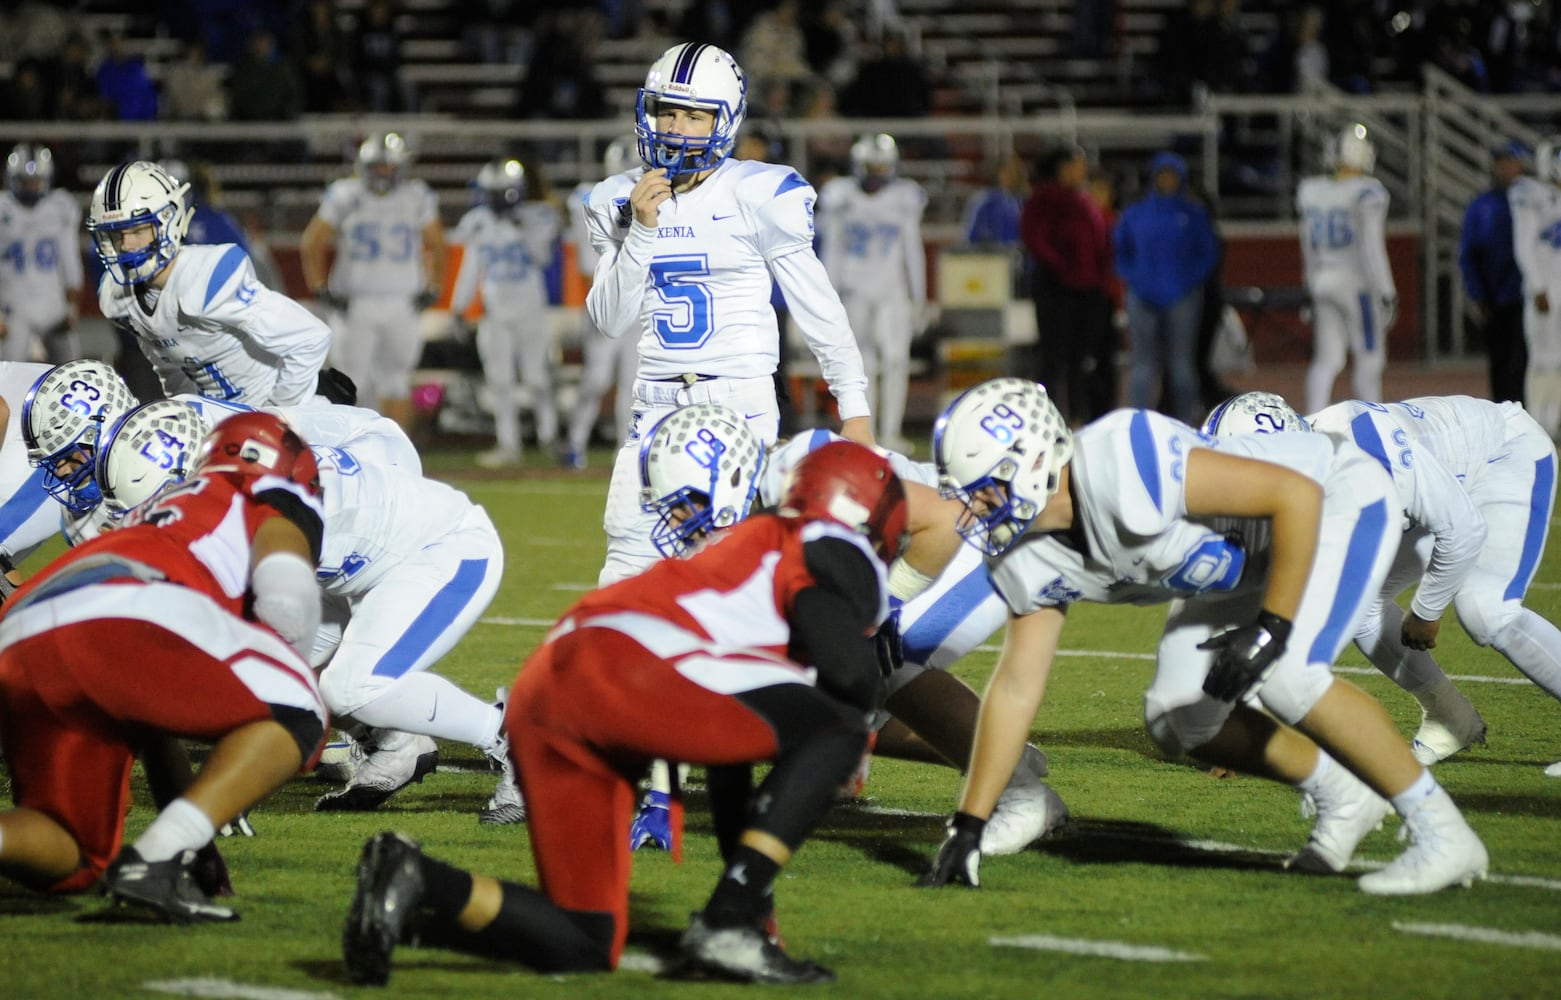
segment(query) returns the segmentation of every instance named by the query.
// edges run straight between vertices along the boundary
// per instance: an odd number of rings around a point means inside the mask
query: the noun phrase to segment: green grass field
[[[1287,874],[1281,860],[1306,840],[1293,791],[1248,778],[1216,779],[1196,767],[1164,760],[1142,730],[1141,705],[1163,609],[1076,608],[1033,739],[1050,755],[1052,783],[1074,812],[1073,828],[1017,856],[986,860],[982,889],[917,890],[910,885],[935,850],[961,780],[952,770],[877,759],[864,801],[835,810],[787,870],[778,889],[781,924],[791,950],[835,968],[839,985],[801,988],[819,997],[1198,997],[1404,997],[1418,1000],[1556,996],[1561,980],[1561,780],[1544,778],[1542,767],[1561,757],[1561,709],[1496,654],[1473,647],[1454,624],[1444,630],[1440,659],[1488,720],[1491,742],[1438,766],[1438,773],[1491,849],[1492,878],[1472,888],[1403,901],[1365,896],[1350,879]],[[471,747],[445,746],[443,770],[371,814],[314,814],[312,800],[330,786],[301,777],[255,812],[256,838],[224,841],[242,922],[186,928],[148,924],[93,897],[46,898],[0,883],[0,998],[176,995],[294,1000],[332,996],[463,997],[720,997],[778,989],[665,980],[652,971],[712,886],[718,867],[702,802],[692,795],[685,862],[660,854],[637,855],[627,966],[614,976],[549,977],[448,952],[402,949],[387,991],[352,988],[340,962],[339,937],[360,845],[374,831],[394,828],[421,840],[429,852],[464,866],[528,882],[534,878],[524,829],[480,827],[474,817],[495,783]],[[506,581],[486,616],[439,669],[481,697],[508,682],[547,624],[595,577],[603,552],[599,526],[609,455],[599,452],[586,476],[542,474],[540,465],[517,478],[457,480],[498,522],[506,547]],[[1349,650],[1340,670],[1381,698],[1407,735],[1418,722],[1418,707]],[[1543,563],[1529,604],[1553,620],[1561,611],[1561,555]],[[1357,868],[1384,863],[1400,850],[1394,818],[1362,846]],[[956,671],[979,689],[996,654],[983,650]],[[142,795],[128,823],[132,836],[151,818]],[[464,457],[430,456],[434,470],[459,470]]]

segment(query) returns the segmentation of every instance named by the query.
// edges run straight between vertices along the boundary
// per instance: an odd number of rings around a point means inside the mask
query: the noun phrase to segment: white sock
[[[1327,753],[1319,749],[1317,763],[1312,773],[1296,786],[1303,792],[1315,796],[1323,784],[1327,775],[1335,764]]]
[[[1500,652],[1521,672],[1553,697],[1561,701],[1561,629],[1533,611],[1525,607],[1498,635],[1491,645]]]
[[[387,687],[383,693],[352,712],[353,718],[377,728],[390,729],[464,743],[481,748],[492,746],[499,733],[504,717],[496,706],[475,697],[439,675],[419,671],[404,675]]]
[[[1400,816],[1406,816],[1418,805],[1432,796],[1441,788],[1428,769],[1422,768],[1419,778],[1403,791],[1392,797],[1392,805]]]
[[[163,809],[133,846],[145,861],[152,862],[168,861],[186,850],[197,850],[211,841],[215,833],[214,824],[201,809],[187,799],[180,797]]]

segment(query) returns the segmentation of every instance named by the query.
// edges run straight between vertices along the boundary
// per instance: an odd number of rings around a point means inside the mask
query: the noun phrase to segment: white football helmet
[[[18,202],[29,207],[35,205],[51,190],[54,171],[52,153],[47,147],[37,143],[20,142],[10,152],[6,160],[5,177],[7,188]]]
[[[1278,394],[1262,391],[1252,391],[1233,396],[1212,409],[1201,428],[1203,434],[1219,438],[1243,434],[1261,434],[1311,430],[1306,420]]]
[[[402,180],[410,152],[404,138],[397,132],[373,133],[362,142],[357,151],[356,165],[359,176],[370,191],[379,194],[389,193]]]
[[[1358,122],[1350,125],[1338,136],[1335,160],[1335,166],[1353,168],[1367,174],[1372,173],[1375,164],[1376,154],[1374,145],[1368,136],[1366,127]]]
[[[525,167],[518,159],[505,159],[485,164],[478,173],[475,183],[484,204],[497,214],[511,214],[526,200],[527,184]]]
[[[96,475],[104,506],[110,517],[116,519],[186,478],[195,459],[197,449],[207,430],[197,410],[188,403],[170,399],[162,399],[139,406],[125,414],[109,429],[96,453]]]
[[[118,165],[109,171],[95,188],[86,224],[95,241],[97,255],[116,282],[122,285],[133,285],[146,281],[165,267],[178,252],[194,211],[193,206],[186,207],[185,196],[191,185],[178,182],[160,165],[145,160]],[[128,230],[151,226],[149,238],[132,250],[124,247]]]
[[[650,168],[665,168],[671,178],[716,167],[730,155],[746,113],[746,75],[730,54],[716,46],[698,43],[684,43],[669,49],[651,66],[637,100],[636,129],[640,159]],[[662,103],[711,112],[715,118],[710,136],[689,136],[657,130],[657,112]]]
[[[662,555],[670,557],[688,553],[699,539],[716,529],[728,527],[746,517],[756,496],[765,458],[765,447],[741,415],[727,407],[712,403],[700,403],[677,409],[660,420],[642,442],[640,460],[641,508],[660,517],[650,539]]]
[[[610,177],[627,171],[641,164],[638,148],[638,140],[636,136],[623,136],[612,141],[606,148],[603,158],[603,164],[606,176]]]
[[[864,189],[870,192],[881,188],[896,176],[899,160],[899,155],[896,142],[892,136],[885,133],[863,134],[852,145],[850,155],[853,174]]]
[[[956,528],[966,541],[994,557],[1011,547],[1059,489],[1061,472],[1073,455],[1072,432],[1042,385],[1021,378],[1005,377],[979,384],[963,392],[936,420],[933,436],[934,459],[940,476],[940,492],[962,501],[967,507]]]
[[[29,462],[41,469],[44,487],[57,501],[72,511],[84,513],[95,509],[103,497],[94,476],[93,455],[107,428],[139,402],[113,368],[99,360],[83,359],[58,365],[43,374],[28,392],[22,405],[21,428]]]

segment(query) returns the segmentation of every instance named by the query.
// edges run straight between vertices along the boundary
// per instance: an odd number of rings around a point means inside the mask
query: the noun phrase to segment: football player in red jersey
[[[365,845],[343,939],[344,959],[355,983],[385,983],[394,945],[409,940],[518,961],[546,973],[615,969],[626,939],[631,854],[627,836],[636,800],[636,781],[652,758],[694,762],[710,768],[712,806],[726,870],[681,940],[682,957],[695,969],[742,980],[791,983],[832,981],[829,970],[787,954],[761,927],[774,909],[773,881],[829,807],[866,747],[866,715],[875,707],[881,685],[871,636],[887,614],[886,564],[895,557],[907,522],[903,487],[884,457],[844,440],[818,449],[797,466],[778,514],[755,515],[721,533],[690,558],[662,560],[637,577],[597,590],[573,605],[524,665],[512,688],[505,721],[525,797],[540,890],[468,873],[423,855],[417,845],[394,833],[379,833]],[[755,792],[732,777],[763,760],[774,764]]]
[[[327,714],[305,655],[321,615],[314,572],[322,530],[317,465],[307,446],[280,417],[258,412],[232,417],[204,440],[188,480],[129,515],[124,526],[68,552],[16,591],[0,620],[0,744],[9,763],[15,808],[0,813],[0,871],[33,886],[63,892],[84,890],[100,880],[105,894],[181,922],[236,919],[234,912],[209,898],[231,888],[212,842],[214,830],[265,798],[319,753]],[[139,840],[121,849],[132,760],[140,756],[161,811]],[[213,743],[204,767],[192,778],[180,738]]]

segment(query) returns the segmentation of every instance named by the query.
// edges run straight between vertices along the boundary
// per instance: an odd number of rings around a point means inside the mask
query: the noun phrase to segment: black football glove
[[[414,307],[419,311],[425,310],[431,307],[438,300],[439,294],[437,289],[425,288],[417,293],[413,300]]]
[[[214,841],[197,850],[191,873],[201,891],[211,898],[228,897],[235,895],[227,867]]]
[[[874,647],[875,655],[881,674],[886,678],[904,665],[904,652],[903,639],[899,627],[900,608],[896,608],[891,611],[874,636]]]
[[[334,404],[355,405],[357,401],[357,388],[355,382],[343,372],[334,368],[324,368],[318,373],[316,392]]]
[[[915,882],[918,887],[941,887],[954,882],[974,888],[979,888],[979,866],[981,858],[981,838],[987,821],[963,812],[955,812],[947,828],[945,838],[930,869]]]
[[[323,288],[315,292],[316,301],[326,310],[332,312],[345,312],[349,306],[347,298],[327,288]]]
[[[1243,699],[1263,683],[1284,651],[1292,626],[1291,622],[1266,610],[1261,610],[1254,623],[1227,631],[1200,644],[1198,649],[1216,651],[1215,659],[1203,683],[1203,692],[1222,701],[1233,702]]]

